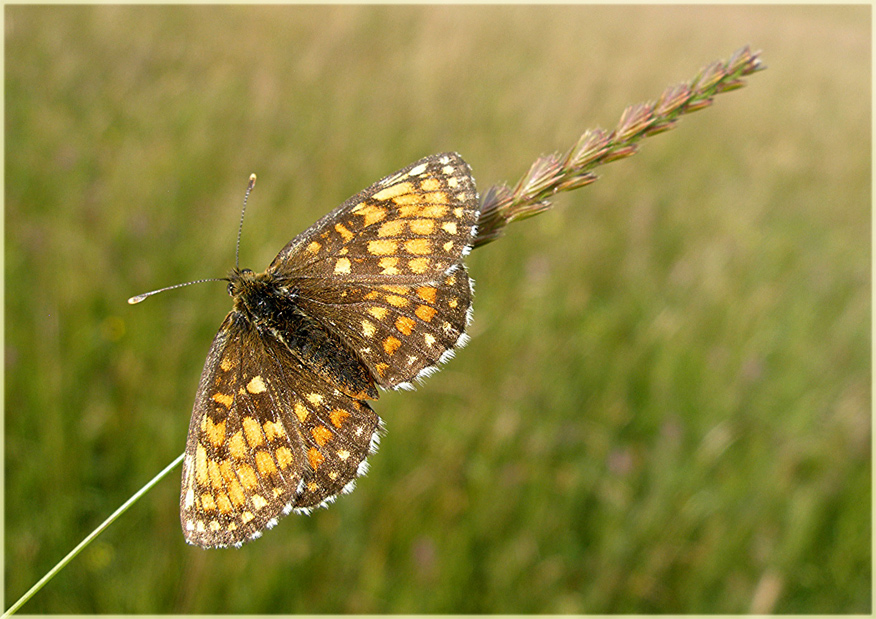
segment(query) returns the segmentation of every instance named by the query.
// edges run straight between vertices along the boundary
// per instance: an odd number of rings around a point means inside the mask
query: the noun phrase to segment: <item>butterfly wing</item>
[[[310,314],[325,314],[327,306],[331,308],[333,330],[371,371],[376,383],[385,388],[409,387],[412,380],[425,378],[435,371],[437,365],[452,356],[453,350],[467,343],[465,331],[470,319],[472,297],[471,282],[464,265],[460,265],[430,282],[415,284],[353,284],[325,287],[312,291],[304,287],[298,301],[302,310]]]
[[[475,183],[468,165],[457,153],[443,153],[424,158],[381,180],[349,199],[294,239],[278,254],[267,270],[276,276],[300,279],[330,279],[334,282],[419,283],[433,280],[459,263],[471,248],[479,214],[479,205]]]
[[[341,492],[352,490],[353,479],[364,471],[366,457],[376,446],[379,418],[366,404],[346,396],[301,365],[282,343],[253,326],[240,312],[232,311],[226,318],[210,349],[197,393],[186,446],[181,495],[181,520],[186,541],[204,547],[239,545],[258,536],[293,509],[312,507],[331,500]]]
[[[385,178],[350,199],[288,244],[268,267],[268,272],[298,292],[296,302],[302,310],[342,337],[374,374],[376,382],[383,387],[408,387],[412,379],[424,377],[467,340],[464,333],[470,317],[472,283],[461,261],[471,248],[479,213],[478,197],[470,169],[457,153],[445,153],[426,157]]]

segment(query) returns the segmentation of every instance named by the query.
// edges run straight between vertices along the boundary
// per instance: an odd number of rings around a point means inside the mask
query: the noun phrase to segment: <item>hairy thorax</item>
[[[297,302],[300,292],[293,280],[280,280],[269,272],[257,273],[249,269],[234,269],[229,277],[228,291],[234,300],[234,311],[261,332],[269,334],[284,344],[301,362],[342,392],[358,399],[376,399],[378,395],[371,370],[363,363],[355,352],[331,332],[330,325],[324,325],[304,312]]]

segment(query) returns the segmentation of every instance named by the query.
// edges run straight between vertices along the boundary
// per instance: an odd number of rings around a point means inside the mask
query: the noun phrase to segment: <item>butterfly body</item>
[[[240,545],[275,525],[278,518],[294,510],[308,512],[353,489],[356,478],[367,470],[367,456],[376,450],[382,422],[366,401],[378,399],[378,388],[404,388],[425,377],[466,341],[465,329],[470,319],[472,283],[462,262],[474,238],[479,211],[476,188],[467,164],[455,152],[429,156],[387,177],[353,197],[289,242],[264,272],[235,269],[228,278],[233,307],[217,333],[207,357],[195,401],[184,459],[180,517],[187,542],[205,547]]]
[[[349,347],[328,328],[302,310],[296,302],[300,295],[299,289],[293,281],[283,282],[269,272],[258,273],[245,269],[233,271],[230,277],[229,292],[234,299],[235,320],[242,320],[254,325],[260,338],[273,338],[283,344],[303,366],[308,368],[347,395],[359,399],[377,399],[378,395],[371,372],[360,361],[356,352]]]

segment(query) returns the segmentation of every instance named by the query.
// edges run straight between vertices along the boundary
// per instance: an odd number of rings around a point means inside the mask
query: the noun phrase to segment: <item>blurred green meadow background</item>
[[[640,155],[600,168],[600,182],[557,198],[552,211],[511,226],[507,236],[469,256],[476,292],[472,342],[415,392],[385,393],[375,405],[389,430],[356,491],[308,517],[292,516],[243,549],[207,551],[185,545],[178,520],[179,470],[160,483],[25,606],[24,613],[869,613],[871,609],[871,10],[869,6],[5,6],[5,609],[112,511],[183,450],[196,385],[212,337],[231,304],[222,283],[195,285],[129,307],[126,298],[157,287],[226,274],[232,266],[240,203],[250,172],[259,174],[243,229],[240,265],[262,270],[290,238],[357,191],[423,155],[455,149],[469,161],[482,192],[498,181],[516,182],[538,155],[568,148],[587,127],[613,128],[625,106],[650,99],[745,44],[761,50],[768,69],[660,136],[644,140]]]

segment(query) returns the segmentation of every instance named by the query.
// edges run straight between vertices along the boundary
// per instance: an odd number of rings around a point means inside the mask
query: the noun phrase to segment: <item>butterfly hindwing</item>
[[[210,349],[197,393],[188,435],[183,471],[181,506],[182,525],[187,541],[206,547],[237,544],[258,534],[280,515],[284,506],[293,500],[303,482],[305,467],[300,438],[287,424],[291,406],[269,391],[265,369],[267,359],[261,354],[261,344],[251,325],[236,312],[231,312],[223,323]]]
[[[299,302],[304,310],[315,312],[320,308],[332,304],[337,308],[332,326],[371,370],[377,383],[384,388],[408,386],[412,380],[426,377],[457,348],[465,344],[472,296],[471,281],[463,265],[431,281],[420,284],[352,284],[313,291],[305,290]]]

